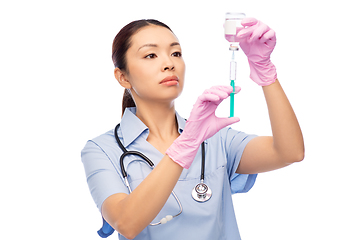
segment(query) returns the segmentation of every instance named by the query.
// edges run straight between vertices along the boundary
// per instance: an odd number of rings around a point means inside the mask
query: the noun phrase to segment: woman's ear
[[[125,89],[130,89],[131,87],[131,85],[127,78],[126,73],[125,73],[118,68],[115,68],[114,73],[115,77],[122,87],[127,88]]]

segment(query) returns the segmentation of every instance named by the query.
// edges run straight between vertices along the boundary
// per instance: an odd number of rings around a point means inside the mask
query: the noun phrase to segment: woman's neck
[[[138,104],[137,107],[136,115],[149,129],[149,135],[147,140],[153,145],[161,152],[165,153],[164,152],[179,135],[178,130],[178,125],[176,117],[174,103],[169,104],[153,104],[155,103],[147,104]]]

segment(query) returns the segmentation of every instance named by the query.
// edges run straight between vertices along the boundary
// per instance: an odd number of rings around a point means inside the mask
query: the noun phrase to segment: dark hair
[[[119,68],[122,71],[128,72],[127,64],[126,59],[126,51],[130,48],[131,44],[131,37],[136,33],[142,28],[146,26],[153,25],[164,27],[168,29],[172,32],[172,30],[165,24],[157,20],[151,19],[145,19],[141,20],[134,21],[128,24],[121,29],[114,39],[112,47],[112,58],[115,68]],[[122,109],[122,116],[127,107],[136,107],[135,103],[131,95],[130,90],[125,89],[123,96]]]

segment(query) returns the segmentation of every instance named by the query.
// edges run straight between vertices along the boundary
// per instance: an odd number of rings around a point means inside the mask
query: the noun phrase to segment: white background
[[[120,121],[122,90],[114,78],[111,57],[112,40],[120,29],[130,21],[145,18],[155,18],[169,25],[180,40],[187,68],[185,90],[175,105],[182,116],[187,117],[196,98],[204,89],[213,85],[228,84],[228,45],[223,36],[224,13],[228,11],[241,11],[264,22],[276,31],[278,42],[271,59],[278,69],[278,77],[294,108],[303,131],[306,147],[306,156],[304,161],[283,169],[259,175],[255,186],[249,193],[234,195],[234,202],[242,240],[284,239],[360,239],[358,228],[360,224],[359,159],[359,66],[359,15],[357,1],[319,1],[315,0],[289,1],[281,0],[223,1],[128,1],[55,1],[2,1],[0,5],[0,89],[1,121],[0,182],[2,191],[0,201],[1,239],[21,239],[33,237],[37,239],[100,239],[96,233],[102,222],[88,190],[79,153],[87,141],[111,129]],[[242,119],[234,128],[259,135],[270,135],[271,131],[262,89],[250,80],[247,60],[241,55],[239,62],[238,84],[243,90],[236,97],[236,115]],[[227,116],[229,103],[224,101],[217,112],[218,116]],[[117,239],[115,234],[109,239]]]

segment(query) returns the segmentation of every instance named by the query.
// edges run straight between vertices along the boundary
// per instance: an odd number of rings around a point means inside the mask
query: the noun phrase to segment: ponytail
[[[132,97],[131,93],[129,89],[125,89],[124,91],[122,103],[122,117],[124,113],[126,108],[132,107],[136,107],[135,103]]]

